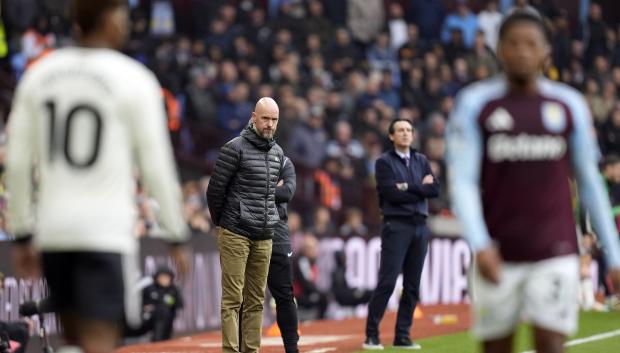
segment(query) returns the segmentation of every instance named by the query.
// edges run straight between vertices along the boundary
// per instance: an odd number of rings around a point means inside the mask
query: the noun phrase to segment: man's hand
[[[17,275],[23,278],[36,278],[41,276],[41,272],[39,255],[30,242],[26,243],[14,243],[12,251]]]
[[[613,289],[616,294],[620,296],[620,268],[613,268],[609,270],[609,276],[612,283]]]
[[[430,173],[423,178],[422,183],[424,185],[429,184],[433,184],[434,182],[434,178]]]
[[[282,186],[284,184],[284,180],[282,178],[277,184],[277,186]]]
[[[189,271],[189,267],[190,259],[189,252],[188,248],[184,245],[179,245],[175,244],[170,246],[170,255],[173,259],[176,265],[177,273],[179,280],[184,280]]]
[[[406,191],[408,188],[408,184],[405,182],[401,183],[396,183],[396,186],[398,190],[402,191]]]
[[[501,257],[495,247],[489,247],[476,252],[476,261],[480,275],[487,280],[495,284],[499,284],[501,275],[501,271],[502,261]]]

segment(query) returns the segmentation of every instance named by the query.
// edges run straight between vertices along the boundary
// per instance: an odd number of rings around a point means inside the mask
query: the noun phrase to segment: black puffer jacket
[[[250,125],[241,132],[240,136],[233,139],[224,145],[221,149],[212,174],[207,192],[207,200],[213,222],[217,225],[254,240],[272,239],[275,228],[280,219],[275,202],[275,194],[276,186],[280,176],[284,158],[282,148],[272,140],[268,140],[258,135]]]

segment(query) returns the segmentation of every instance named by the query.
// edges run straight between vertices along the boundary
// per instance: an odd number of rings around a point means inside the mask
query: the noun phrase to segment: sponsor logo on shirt
[[[501,162],[508,161],[512,162],[523,161],[552,161],[561,159],[565,154],[567,150],[567,145],[565,140],[562,136],[546,135],[531,135],[523,133],[516,135],[500,134],[492,134],[487,141],[487,154],[489,159],[493,162]]]
[[[485,124],[488,130],[493,132],[500,131],[507,131],[512,130],[514,125],[514,121],[512,117],[509,112],[505,108],[500,107],[495,109],[491,115],[490,115]]]

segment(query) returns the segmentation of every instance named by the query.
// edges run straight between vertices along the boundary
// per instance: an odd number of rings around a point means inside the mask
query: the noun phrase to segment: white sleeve
[[[8,211],[9,231],[17,238],[24,237],[33,233],[34,229],[33,180],[33,169],[35,158],[36,145],[35,130],[36,126],[34,122],[33,109],[29,104],[26,88],[23,80],[21,85],[19,85],[14,99],[7,130],[8,140],[5,165],[6,169],[6,182],[9,195]]]
[[[450,118],[446,132],[446,159],[449,172],[448,176],[449,188],[454,211],[463,228],[463,235],[475,253],[491,245],[491,239],[484,219],[480,188],[479,184],[483,154],[483,142],[477,119],[480,109],[472,107],[472,102],[479,102],[481,97],[473,97],[468,89],[464,89],[457,97]]]
[[[618,237],[618,232],[613,222],[610,202],[597,167],[597,161],[599,154],[598,148],[592,132],[591,118],[587,104],[580,94],[576,94],[570,101],[574,123],[574,129],[570,138],[570,151],[573,170],[577,180],[579,188],[580,197],[590,214],[596,233],[602,244],[606,254],[605,258],[610,268],[620,268],[620,243]]]
[[[157,201],[160,207],[157,216],[163,228],[165,237],[172,242],[186,241],[189,234],[182,210],[182,200],[180,188],[177,176],[169,134],[167,130],[165,109],[160,87],[154,76],[150,73],[141,80],[139,85],[130,99],[130,120],[132,124],[132,137],[141,179],[147,193]]]

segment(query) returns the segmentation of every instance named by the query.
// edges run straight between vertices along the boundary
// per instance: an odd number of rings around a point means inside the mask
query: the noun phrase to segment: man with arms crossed
[[[249,124],[239,136],[226,143],[221,149],[212,174],[207,192],[207,200],[212,219],[218,227],[218,237],[222,274],[221,323],[223,353],[234,352],[254,353],[259,351],[261,336],[263,303],[272,248],[272,240],[276,226],[280,220],[276,206],[276,186],[280,177],[284,159],[283,151],[273,138],[278,122],[279,110],[275,100],[264,96],[257,102]],[[241,329],[243,340],[239,343],[239,311],[243,303],[243,308]]]
[[[41,251],[42,268],[50,290],[52,306],[60,317],[67,346],[58,352],[110,353],[117,343],[123,317],[135,326],[139,320],[139,299],[136,292],[132,297],[132,283],[138,278],[137,265],[138,242],[132,234],[136,219],[134,163],[138,168],[146,190],[159,202],[161,222],[173,244],[172,250],[182,273],[187,268],[186,259],[179,245],[189,235],[182,213],[180,188],[176,177],[170,142],[165,123],[165,113],[157,80],[145,67],[118,52],[128,35],[128,6],[124,0],[72,0],[71,5],[72,18],[78,29],[78,46],[58,50],[43,59],[27,71],[17,90],[8,126],[7,181],[10,198],[8,209],[12,232],[16,238],[14,253],[18,272],[24,275],[36,274],[38,266],[36,249]],[[33,179],[36,180],[36,210],[34,206]]]
[[[570,179],[576,177],[582,201],[590,213],[597,233],[608,252],[612,278],[617,289],[620,284],[620,247],[616,230],[612,221],[609,203],[597,171],[597,151],[587,104],[579,92],[563,84],[547,80],[539,74],[550,49],[542,19],[530,12],[515,11],[503,21],[499,33],[498,56],[505,71],[504,75],[471,85],[459,93],[450,120],[448,135],[448,161],[453,205],[476,258],[472,288],[473,310],[475,315],[474,334],[482,340],[485,352],[510,352],[517,323],[522,318],[532,324],[536,351],[540,353],[563,352],[566,337],[575,331],[577,326],[577,288],[579,280],[576,228],[572,210]]]
[[[411,148],[414,130],[411,122],[404,119],[395,119],[389,126],[388,133],[394,147],[380,156],[375,165],[377,189],[383,218],[381,234],[381,259],[377,286],[369,302],[366,329],[366,339],[362,348],[372,350],[383,350],[379,337],[379,324],[383,316],[390,297],[393,293],[398,275],[403,272],[403,290],[399,305],[395,332],[394,347],[405,349],[421,349],[420,345],[411,341],[410,334],[414,310],[419,300],[420,279],[428,246],[429,232],[426,223],[428,212],[427,199],[439,196],[440,185],[433,177],[429,163],[424,155]]]

